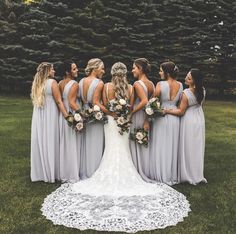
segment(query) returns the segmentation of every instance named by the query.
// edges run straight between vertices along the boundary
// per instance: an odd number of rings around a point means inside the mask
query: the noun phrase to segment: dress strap
[[[148,91],[146,86],[143,81],[139,80],[138,82],[143,88],[147,95],[148,95]]]
[[[70,80],[65,86],[63,92],[63,98],[67,98],[69,91],[73,85],[73,84],[77,82],[74,80]]]
[[[106,94],[108,102],[109,102],[109,83],[107,83],[106,90]]]
[[[55,79],[47,79],[45,83],[45,92],[47,92],[51,94],[52,96],[52,84],[54,80]]]
[[[133,86],[130,84],[129,85],[129,86],[131,90],[130,95],[129,93],[129,89],[128,91],[129,97],[130,99],[132,95],[134,90]]]
[[[86,100],[87,103],[92,103],[92,99],[93,99],[94,92],[96,88],[99,83],[100,80],[97,78],[95,78],[91,83],[88,89]]]

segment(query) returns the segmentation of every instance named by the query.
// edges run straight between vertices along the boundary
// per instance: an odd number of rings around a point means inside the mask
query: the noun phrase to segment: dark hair
[[[195,95],[198,103],[201,104],[203,99],[204,99],[204,93],[203,80],[203,76],[202,72],[198,69],[196,68],[192,68],[190,71],[192,78],[194,82],[195,88]]]
[[[66,60],[60,65],[59,70],[58,72],[60,76],[66,76],[68,72],[69,74],[71,71],[71,66],[74,62],[70,60]]]
[[[146,58],[139,58],[135,60],[134,63],[140,70],[142,70],[143,73],[147,75],[151,70],[151,66],[149,62]]]
[[[167,78],[168,73],[169,75],[169,76],[175,79],[176,79],[177,76],[179,71],[178,67],[175,65],[176,64],[170,61],[166,62],[165,62],[160,65],[160,66],[162,69],[164,73],[165,78]]]

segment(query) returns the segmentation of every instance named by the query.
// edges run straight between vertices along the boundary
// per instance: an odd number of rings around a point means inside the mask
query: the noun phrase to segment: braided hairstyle
[[[128,100],[129,98],[128,87],[129,89],[129,84],[127,80],[127,68],[125,64],[120,62],[118,62],[114,64],[111,69],[111,73],[112,77],[111,82],[113,85],[115,93],[115,97],[118,99],[122,98],[123,99]]]

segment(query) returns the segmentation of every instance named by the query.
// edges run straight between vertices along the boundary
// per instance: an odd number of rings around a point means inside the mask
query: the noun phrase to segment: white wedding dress
[[[82,230],[91,229],[102,231],[117,231],[134,233],[138,231],[164,228],[171,225],[175,225],[186,217],[190,211],[189,204],[184,195],[164,184],[160,183],[148,183],[142,180],[133,164],[129,148],[129,143],[128,134],[120,135],[116,123],[112,117],[108,116],[108,122],[105,126],[105,151],[100,166],[91,178],[72,184],[64,184],[51,194],[46,197],[42,206],[42,211],[44,216],[55,224],[62,225]]]

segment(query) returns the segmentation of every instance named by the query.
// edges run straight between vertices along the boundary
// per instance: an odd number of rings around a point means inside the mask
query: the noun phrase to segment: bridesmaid
[[[133,85],[135,93],[135,100],[133,109],[132,114],[132,119],[131,132],[136,128],[143,128],[149,132],[149,124],[146,119],[146,115],[143,109],[147,103],[149,98],[153,95],[155,88],[154,84],[148,79],[148,74],[150,71],[150,64],[147,59],[143,58],[139,58],[134,61],[132,72],[135,78],[138,79]],[[150,177],[150,167],[149,148],[150,147],[146,148],[133,141],[130,141],[130,148],[133,162],[138,171],[141,176],[145,181],[150,182],[151,180],[147,177]]]
[[[80,179],[85,179],[91,177],[98,167],[100,163],[103,154],[104,146],[104,124],[99,122],[94,122],[96,123],[91,123],[86,126],[85,130],[82,134],[82,140],[80,174]],[[88,109],[90,105],[98,105],[104,113],[106,109],[101,103],[102,92],[104,84],[101,79],[105,72],[104,67],[103,61],[97,58],[92,58],[94,59],[89,60],[87,66],[85,70],[87,77],[83,78],[79,83],[79,88],[81,99],[83,103],[83,108]]]
[[[60,124],[60,178],[62,182],[71,182],[73,183],[78,181],[79,179],[80,155],[81,139],[80,134],[67,125],[67,121],[63,117],[61,113],[59,118]],[[72,112],[80,108],[78,102],[77,103],[78,83],[74,80],[78,75],[78,69],[75,63],[71,61],[66,61],[62,64],[61,71],[64,79],[59,83],[59,87],[63,98],[63,102],[67,112]]]
[[[55,72],[52,64],[47,62],[42,62],[38,67],[32,85],[31,96],[34,107],[33,111],[31,133],[31,181],[43,181],[52,183],[60,179],[59,170],[59,115],[58,106],[64,117],[65,118],[69,116],[62,102],[59,88],[57,82],[53,79]]]
[[[178,178],[179,182],[187,182],[191,184],[195,185],[200,182],[207,182],[204,176],[203,169],[204,171],[204,162],[205,140],[205,123],[204,114],[202,108],[202,104],[205,97],[205,90],[203,86],[203,76],[199,69],[191,69],[187,75],[185,79],[185,84],[189,86],[189,88],[184,90],[181,100],[180,105],[178,109],[171,110],[171,109],[164,110],[164,113],[173,115],[182,116],[180,123],[180,137],[179,141],[178,162]]]
[[[179,129],[179,124],[180,122],[179,117],[171,115],[167,115],[163,117],[157,117],[153,122],[153,126],[151,135],[150,156],[150,169],[151,179],[171,185],[178,183],[177,168],[177,155],[178,151]],[[159,97],[161,102],[161,108],[176,109],[177,107],[177,103],[179,102],[183,88],[182,84],[176,80],[178,69],[176,65],[172,62],[165,62],[160,65],[160,71],[159,73],[163,81],[158,82],[156,86],[155,96]]]

